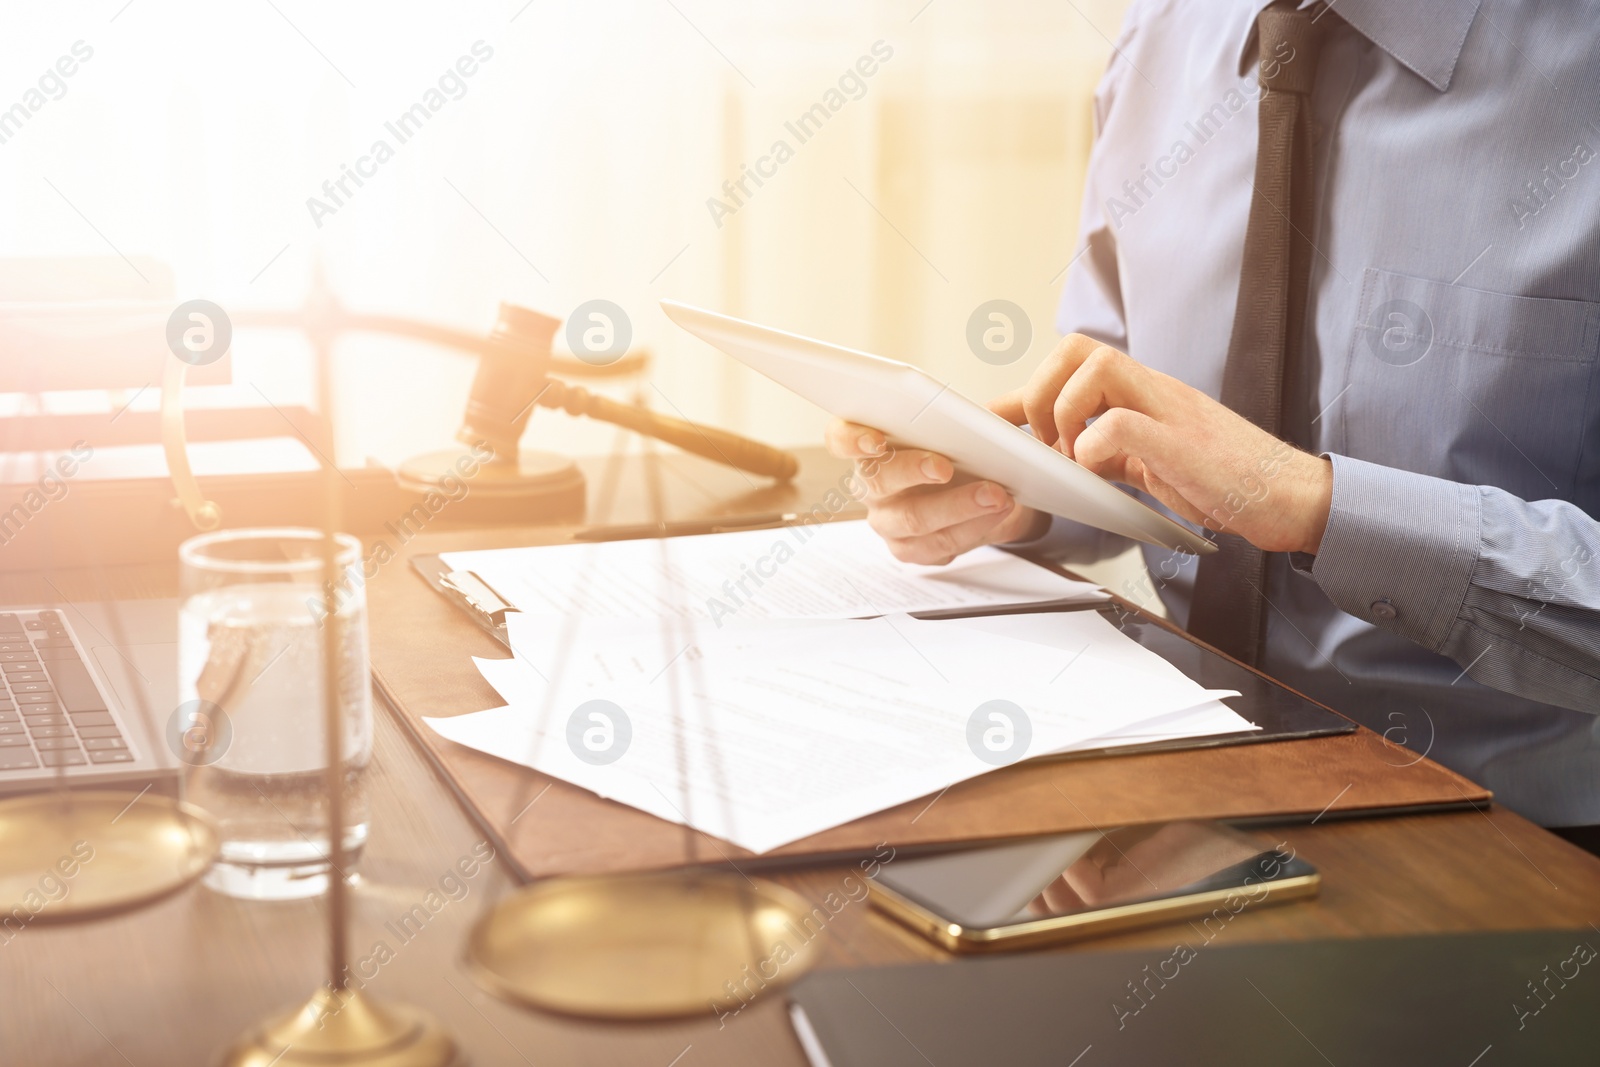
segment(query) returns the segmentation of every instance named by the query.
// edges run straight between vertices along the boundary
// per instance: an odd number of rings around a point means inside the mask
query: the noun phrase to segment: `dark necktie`
[[[1304,325],[1314,220],[1310,95],[1316,72],[1318,28],[1314,23],[1322,6],[1296,11],[1294,0],[1280,0],[1262,11],[1257,20],[1259,55],[1258,152],[1238,296],[1220,399],[1224,404],[1273,436],[1282,435],[1285,367],[1297,365]],[[1226,533],[1219,536],[1219,551],[1199,561],[1188,629],[1195,635],[1249,665],[1259,663],[1265,627],[1265,555],[1238,535]]]

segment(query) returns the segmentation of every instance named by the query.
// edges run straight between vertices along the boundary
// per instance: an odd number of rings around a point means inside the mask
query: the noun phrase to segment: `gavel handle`
[[[798,472],[798,460],[793,454],[726,431],[707,427],[593,394],[581,387],[550,379],[536,401],[539,406],[605,421],[666,442],[686,451],[748,472],[786,482]]]

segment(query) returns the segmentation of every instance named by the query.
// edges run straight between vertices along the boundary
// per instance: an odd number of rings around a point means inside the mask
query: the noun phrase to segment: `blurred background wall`
[[[655,304],[668,296],[916,363],[980,399],[1020,383],[1054,340],[1053,309],[1070,257],[1091,130],[1091,98],[1127,0],[824,0],[803,4],[654,0],[461,4],[326,4],[300,0],[241,0],[237,3],[113,0],[69,5],[9,4],[0,12],[0,109],[14,105],[79,40],[94,54],[0,144],[0,256],[149,255],[173,267],[180,297],[204,296],[226,307],[297,305],[319,260],[344,302],[487,331],[501,299],[564,316],[586,299],[611,299],[630,314],[636,342],[657,353],[648,396],[655,406],[788,445],[815,441],[824,416],[671,326]],[[460,418],[473,365],[437,350],[360,340],[342,350],[338,412],[340,463],[387,462],[448,442]],[[305,355],[294,343],[245,334],[234,344],[238,383],[204,391],[203,404],[306,401]],[[981,302],[1012,300],[1030,316],[1035,340],[1024,359],[1000,368],[977,360],[966,344],[967,319]],[[614,432],[540,410],[527,440],[570,454],[606,451]],[[382,140],[393,153],[336,205],[324,190]],[[445,102],[402,143],[387,126],[433,91]],[[786,124],[842,96],[844,102],[802,142]],[[756,165],[771,174],[736,203],[723,187]],[[839,82],[865,56],[873,74]],[[471,76],[451,75],[461,57],[474,57]],[[780,139],[793,155],[770,159]]]

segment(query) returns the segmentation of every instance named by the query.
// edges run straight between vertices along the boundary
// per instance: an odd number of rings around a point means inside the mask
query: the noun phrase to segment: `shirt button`
[[[1375,618],[1384,621],[1392,621],[1397,618],[1398,614],[1397,608],[1387,599],[1381,599],[1370,604],[1370,611]]]

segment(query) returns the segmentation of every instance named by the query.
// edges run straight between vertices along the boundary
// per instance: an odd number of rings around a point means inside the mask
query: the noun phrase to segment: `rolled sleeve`
[[[1333,495],[1328,524],[1310,573],[1331,602],[1347,613],[1437,652],[1443,650],[1459,615],[1473,576],[1480,548],[1480,498],[1474,487],[1330,454],[1333,467]]]

